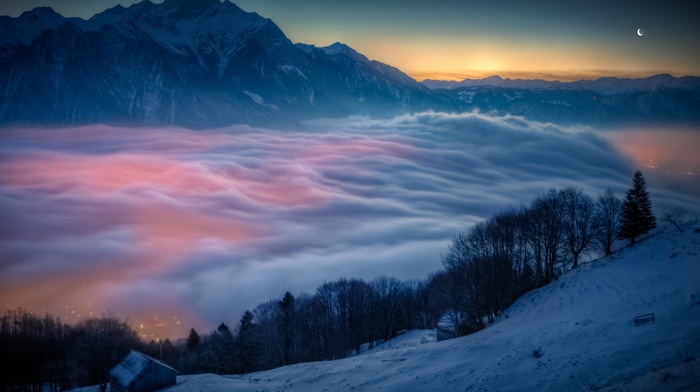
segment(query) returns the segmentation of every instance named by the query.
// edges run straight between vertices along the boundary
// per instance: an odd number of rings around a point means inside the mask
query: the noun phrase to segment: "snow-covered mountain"
[[[658,75],[643,79],[603,78],[591,81],[587,80],[568,82],[537,80],[505,79],[495,76],[479,80],[467,79],[461,82],[424,81],[424,84],[456,101],[460,111],[477,110],[484,113],[511,114],[520,115],[533,120],[566,124],[580,123],[591,125],[609,125],[619,123],[683,123],[696,125],[700,123],[700,77],[685,77],[677,78],[670,75]]]
[[[554,90],[558,89],[573,90],[585,90],[607,95],[647,91],[655,88],[662,87],[684,90],[700,90],[700,77],[688,76],[678,78],[668,74],[659,74],[650,77],[638,79],[628,78],[605,77],[594,80],[581,80],[569,82],[563,82],[556,80],[552,81],[537,79],[517,79],[503,78],[497,75],[492,76],[482,79],[465,79],[461,81],[450,81],[425,79],[422,83],[432,89],[456,89],[462,87],[471,87],[488,86],[521,89],[545,89]]]
[[[455,100],[459,111],[470,111],[477,110],[483,113],[491,113],[499,115],[512,114],[522,116],[532,120],[565,124],[610,125],[635,123],[642,124],[663,123],[667,124],[680,123],[696,125],[700,124],[700,90],[684,90],[665,87],[608,95],[598,93],[594,91],[581,89],[537,89],[490,86],[458,87],[450,90],[434,90]]]
[[[67,19],[58,14],[48,7],[39,7],[23,13],[19,17],[13,18],[6,16],[0,16],[0,48],[7,50],[22,45],[29,45],[42,31],[57,28],[68,21],[78,23],[83,20],[74,18]],[[9,53],[2,52],[3,57]]]
[[[174,124],[192,127],[224,126],[234,123],[281,124],[317,116],[341,116],[358,113],[376,114],[444,108],[448,99],[438,95],[394,68],[368,59],[344,45],[336,44],[326,48],[293,45],[273,22],[254,13],[247,13],[228,1],[210,0],[197,1],[167,0],[158,5],[146,0],[126,8],[117,6],[86,20],[64,18],[49,9],[36,9],[17,18],[0,19],[0,30],[4,33],[0,45],[0,123],[38,123],[67,124],[104,122],[120,124]]]
[[[351,115],[391,116],[402,113],[431,110],[452,112],[475,111],[522,115],[534,120],[566,123],[605,124],[634,121],[672,121],[700,124],[700,78],[660,75],[645,79],[607,78],[566,83],[537,80],[511,80],[498,77],[458,82],[416,81],[392,66],[371,60],[340,42],[323,48],[291,42],[273,22],[255,13],[245,12],[227,0],[166,0],[158,5],[145,0],[127,8],[118,5],[88,19],[65,18],[49,8],[36,8],[17,17],[0,16],[0,124],[39,124],[62,125],[101,123],[117,125],[176,125],[197,128],[224,126],[237,123],[282,126],[317,117],[337,117]]]
[[[700,386],[700,291],[697,278],[700,274],[700,233],[692,231],[694,226],[686,226],[685,232],[669,231],[651,236],[634,246],[621,250],[609,257],[586,263],[544,287],[526,294],[504,312],[497,321],[480,332],[456,339],[436,343],[435,331],[412,331],[362,354],[342,360],[299,364],[242,376],[197,375],[180,377],[177,385],[166,390],[173,392],[234,390],[239,391],[334,391],[339,390],[438,391],[577,391],[582,390],[633,391],[660,391],[697,390]],[[635,316],[654,312],[655,322],[637,325],[633,321]]]

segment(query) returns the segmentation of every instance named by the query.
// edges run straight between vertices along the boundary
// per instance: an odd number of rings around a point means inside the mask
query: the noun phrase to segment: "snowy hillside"
[[[651,237],[610,257],[585,264],[549,285],[524,296],[506,311],[499,320],[481,332],[454,340],[435,342],[435,331],[413,331],[363,354],[343,360],[301,364],[243,376],[196,375],[180,377],[176,386],[166,389],[173,392],[229,390],[262,391],[414,390],[427,391],[534,390],[569,391],[605,388],[609,390],[692,390],[700,386],[700,235],[689,228],[683,233],[668,231]],[[652,312],[656,315],[656,322],[637,326],[632,323],[635,316]],[[535,358],[532,352],[541,348],[541,357]]]

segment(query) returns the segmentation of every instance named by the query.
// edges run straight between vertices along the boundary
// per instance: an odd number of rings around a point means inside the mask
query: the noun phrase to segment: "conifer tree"
[[[283,344],[283,362],[285,365],[291,363],[293,355],[292,355],[294,339],[294,326],[295,322],[294,317],[295,298],[288,290],[282,300],[279,303],[281,314],[281,332]]]
[[[618,238],[623,239],[629,239],[633,245],[636,241],[637,237],[648,232],[656,227],[656,220],[651,210],[651,204],[647,190],[645,180],[640,171],[637,171],[634,176],[633,187],[627,191],[626,196],[622,208],[622,223]]]
[[[237,345],[238,351],[239,371],[243,374],[258,370],[258,363],[259,349],[255,334],[257,325],[253,320],[254,316],[252,312],[246,310],[241,318],[238,332]]]
[[[199,345],[201,340],[200,336],[199,335],[194,329],[195,328],[191,328],[191,330],[186,340],[186,347],[191,351],[195,350]]]

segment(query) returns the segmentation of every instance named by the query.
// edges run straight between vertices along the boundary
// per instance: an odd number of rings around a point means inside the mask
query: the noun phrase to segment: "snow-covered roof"
[[[178,371],[151,357],[131,349],[131,352],[118,364],[110,371],[110,375],[118,381],[121,385],[125,386],[130,384],[147,368],[148,364],[152,362],[177,372]]]

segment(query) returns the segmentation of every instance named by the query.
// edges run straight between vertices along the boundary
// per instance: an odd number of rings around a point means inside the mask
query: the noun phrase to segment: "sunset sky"
[[[659,73],[669,73],[676,76],[700,74],[700,52],[696,49],[700,38],[696,14],[690,10],[688,2],[672,1],[650,3],[627,1],[581,1],[575,2],[527,1],[476,1],[442,0],[426,2],[410,2],[395,0],[360,0],[349,2],[318,0],[241,0],[234,2],[243,9],[272,19],[292,41],[324,46],[340,41],[371,58],[395,66],[419,80],[426,78],[460,80],[466,77],[476,78],[498,74],[504,77],[538,78],[566,80],[610,76],[644,77]],[[87,18],[119,3],[126,6],[136,2],[131,0],[4,0],[0,5],[0,14],[15,16],[36,6],[50,6],[63,15]],[[638,27],[646,30],[643,38],[636,35]]]

